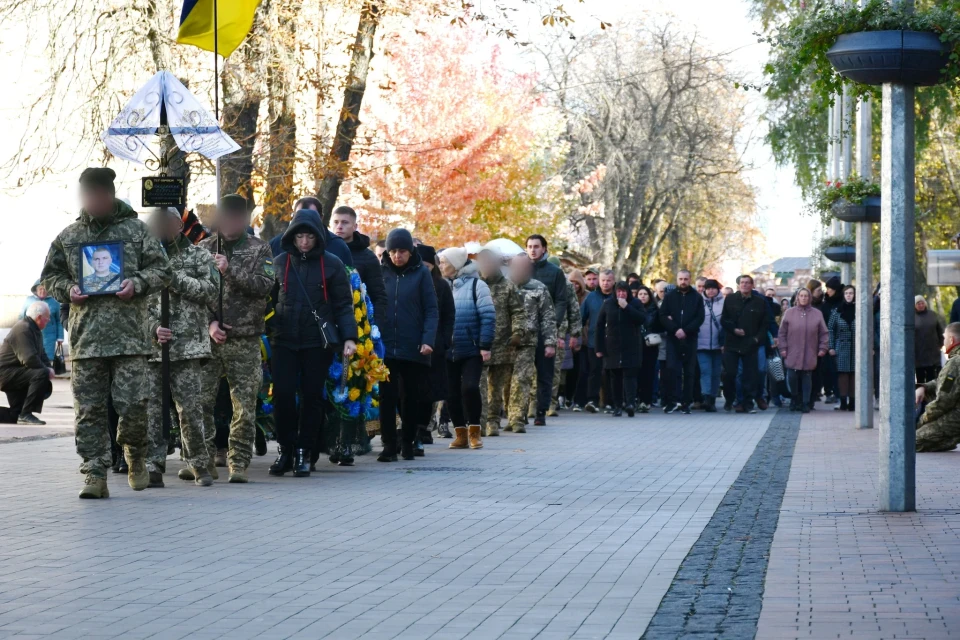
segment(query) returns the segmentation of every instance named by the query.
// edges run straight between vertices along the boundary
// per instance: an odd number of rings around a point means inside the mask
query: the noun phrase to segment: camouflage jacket
[[[927,424],[945,417],[956,425],[960,427],[960,381],[960,347],[952,350],[945,365],[941,371],[936,381],[927,382],[924,387],[928,402],[921,419],[921,424]]]
[[[123,242],[123,279],[130,279],[134,284],[135,297],[125,301],[112,294],[90,296],[84,303],[71,305],[68,326],[72,359],[98,358],[129,355],[148,355],[152,352],[148,319],[148,295],[166,285],[170,278],[170,266],[160,243],[149,231],[147,225],[138,219],[135,211],[122,201],[116,200],[113,213],[102,219],[93,218],[83,211],[77,221],[63,229],[50,246],[41,277],[43,285],[60,303],[70,303],[70,290],[82,279],[81,246],[94,243]]]
[[[169,301],[169,327],[174,334],[170,343],[170,361],[176,361],[207,358],[212,354],[208,331],[210,306],[218,302],[218,286],[215,267],[211,254],[202,248],[192,245],[185,236],[181,235],[166,250],[172,268]],[[157,291],[150,294],[150,334],[154,341],[154,355],[151,361],[160,362],[161,347],[156,341],[156,331],[161,325],[161,292]]]
[[[495,333],[491,351],[491,359],[485,364],[492,365],[513,363],[516,358],[516,348],[510,344],[513,338],[517,338],[518,344],[522,343],[526,329],[526,316],[521,296],[515,283],[497,273],[493,278],[484,278],[493,300],[496,316]]]
[[[228,261],[228,268],[223,277],[223,323],[231,326],[227,336],[240,337],[259,336],[264,333],[264,319],[268,298],[274,284],[274,268],[270,246],[261,240],[246,234],[237,241],[230,243],[224,240],[223,251]],[[199,244],[213,255],[217,252],[218,235],[214,234],[203,241]],[[210,306],[209,322],[217,318],[219,305],[219,293]]]
[[[560,324],[558,331],[558,336],[565,337],[568,335],[579,338],[582,331],[582,322],[579,305],[577,302],[577,297],[572,283],[568,281],[566,284],[567,288],[567,298],[568,302],[566,315]]]
[[[538,344],[538,339],[542,339],[545,346],[557,346],[557,325],[555,319],[554,303],[546,286],[538,280],[532,279],[525,284],[517,287],[523,297],[526,314],[527,329],[523,341],[522,346],[534,346]]]

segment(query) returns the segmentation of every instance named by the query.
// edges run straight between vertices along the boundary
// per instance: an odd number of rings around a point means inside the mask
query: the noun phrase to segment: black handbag
[[[340,345],[340,340],[336,326],[322,319],[313,305],[306,289],[298,274],[298,270],[294,267],[293,272],[309,306],[312,314],[317,324],[323,343],[324,348],[329,348],[333,345]],[[323,287],[325,299],[327,296],[325,273],[323,275]],[[321,268],[323,272],[323,258],[321,255]],[[290,258],[287,256],[288,264]]]
[[[66,369],[65,358],[64,358],[62,342],[57,342],[54,355],[52,359],[52,367],[56,375],[62,375],[66,373]]]

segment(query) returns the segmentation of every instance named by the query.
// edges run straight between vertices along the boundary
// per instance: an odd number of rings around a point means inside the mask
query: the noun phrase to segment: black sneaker
[[[534,426],[546,426],[545,415],[543,414],[538,414],[534,420]]]
[[[680,403],[667,403],[662,410],[666,414],[671,414],[680,409]]]
[[[447,439],[452,439],[453,435],[450,430],[448,422],[441,422],[438,426],[438,436]]]
[[[37,426],[41,426],[46,425],[46,422],[41,420],[31,413],[24,413],[18,417],[17,424],[20,425]]]
[[[685,405],[681,405],[680,408],[680,413],[686,415],[690,415],[691,413],[691,409],[689,406]]]
[[[733,404],[729,401],[725,401],[724,406],[724,411],[730,413],[733,409]]]
[[[586,412],[593,414],[597,413],[598,409],[594,402],[591,401],[586,404],[584,408]]]
[[[635,405],[627,405],[625,408],[628,417],[634,417],[635,415],[636,410],[634,406]]]

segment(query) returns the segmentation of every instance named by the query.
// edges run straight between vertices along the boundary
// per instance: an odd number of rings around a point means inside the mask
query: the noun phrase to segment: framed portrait
[[[123,258],[123,241],[109,241],[98,243],[89,243],[81,245],[79,249],[79,258],[80,290],[83,295],[98,295],[115,294],[121,290],[124,269]]]

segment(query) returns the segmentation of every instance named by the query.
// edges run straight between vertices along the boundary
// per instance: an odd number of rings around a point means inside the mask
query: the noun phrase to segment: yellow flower
[[[354,304],[358,304],[361,300],[359,291],[354,291],[353,294],[353,300]]]
[[[348,396],[351,401],[355,401],[359,398],[360,394],[360,390],[358,388],[354,388],[349,391]]]
[[[372,402],[372,406],[375,407],[379,407],[379,401],[377,400],[373,400]]]
[[[362,358],[365,354],[365,347],[364,343],[358,343],[356,349],[356,354]]]
[[[374,346],[371,340],[367,339],[363,344],[364,347],[367,352],[372,352],[374,348]]]
[[[362,319],[362,315],[361,311],[359,309],[355,310],[355,319],[357,323],[360,323]]]
[[[366,392],[368,393],[372,392],[374,384],[375,384],[374,380],[372,378],[368,378],[367,382],[366,383]]]

